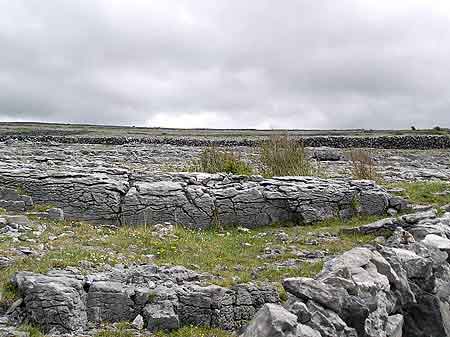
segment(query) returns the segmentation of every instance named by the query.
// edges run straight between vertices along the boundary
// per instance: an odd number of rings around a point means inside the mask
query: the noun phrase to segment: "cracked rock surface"
[[[20,272],[15,275],[13,281],[23,298],[21,306],[15,309],[29,321],[40,326],[44,332],[55,331],[70,333],[87,329],[89,323],[132,321],[139,315],[144,318],[144,327],[151,331],[175,329],[187,325],[201,325],[229,330],[235,330],[251,319],[260,307],[266,303],[280,303],[277,290],[271,285],[243,284],[228,288],[212,285],[205,285],[203,281],[207,276],[194,272],[183,267],[158,267],[154,265],[143,265],[129,268],[117,267],[104,272],[82,276],[77,269],[50,271],[45,275],[28,272]]]
[[[347,218],[358,212],[362,214],[382,214],[390,207],[398,208],[402,205],[393,205],[392,198],[384,189],[367,182],[354,182],[344,179],[327,180],[307,177],[303,178],[287,177],[266,179],[256,176],[251,177],[233,176],[224,174],[174,173],[146,170],[154,162],[161,166],[164,161],[194,156],[198,151],[188,147],[179,147],[146,148],[138,144],[120,146],[69,144],[30,144],[22,142],[0,143],[0,186],[4,186],[0,194],[0,202],[12,209],[24,210],[32,206],[31,199],[15,191],[26,191],[36,203],[54,205],[62,208],[66,218],[113,224],[153,224],[166,222],[179,223],[189,227],[204,228],[220,225],[236,224],[248,227],[256,227],[278,222],[309,223],[337,216]],[[360,209],[355,209],[354,204],[359,204]]]
[[[257,227],[279,222],[291,222],[299,224],[306,224],[339,216],[345,218],[357,213],[370,215],[383,214],[393,205],[393,197],[380,187],[368,181],[331,180],[309,177],[283,177],[268,179],[256,176],[248,177],[222,174],[182,173],[161,173],[144,176],[135,176],[124,170],[82,173],[51,170],[44,171],[26,166],[20,169],[8,170],[1,170],[0,183],[6,186],[19,186],[27,190],[32,196],[35,202],[54,204],[63,209],[66,217],[115,224],[153,224],[165,222],[178,223],[195,228],[206,228],[219,225],[240,225],[248,227]]]

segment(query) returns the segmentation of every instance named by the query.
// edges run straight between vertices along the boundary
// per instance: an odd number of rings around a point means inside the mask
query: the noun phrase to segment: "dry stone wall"
[[[179,146],[208,146],[212,145],[221,146],[257,146],[262,140],[255,138],[220,138],[216,139],[180,137],[141,137],[143,138],[129,137],[65,136],[54,136],[50,135],[40,136],[14,135],[1,135],[0,142],[6,142],[16,140],[34,142],[51,142],[71,144],[77,143],[82,144],[98,144],[113,145],[136,144],[167,144]],[[363,136],[359,137],[349,136],[312,136],[303,138],[305,146],[310,147],[358,148],[410,149],[441,149],[450,148],[450,137],[446,135],[406,135],[402,136]]]

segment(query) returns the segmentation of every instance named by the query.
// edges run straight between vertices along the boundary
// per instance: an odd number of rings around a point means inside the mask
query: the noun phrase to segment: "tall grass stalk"
[[[260,151],[260,158],[263,168],[263,175],[268,177],[279,176],[307,176],[314,175],[315,171],[309,159],[305,154],[305,150],[303,140],[294,139],[290,138],[286,135],[278,136],[272,136],[272,137],[261,144]]]

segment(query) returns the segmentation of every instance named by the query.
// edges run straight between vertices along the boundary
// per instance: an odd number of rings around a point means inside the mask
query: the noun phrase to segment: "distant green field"
[[[340,136],[398,135],[427,134],[433,135],[440,134],[449,134],[449,129],[427,129],[413,130],[409,129],[399,130],[379,130],[357,129],[334,129],[326,130],[314,129],[310,130],[300,129],[278,129],[268,130],[246,129],[206,129],[204,128],[184,129],[150,127],[126,126],[98,125],[42,123],[26,122],[6,122],[0,124],[0,135],[45,135],[66,136],[70,135],[95,136],[117,136],[142,137],[163,136],[178,137],[265,137],[276,134],[288,134],[292,136],[323,136],[327,135]]]

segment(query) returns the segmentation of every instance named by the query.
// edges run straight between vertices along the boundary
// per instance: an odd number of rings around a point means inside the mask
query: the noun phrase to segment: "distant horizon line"
[[[177,127],[155,126],[120,125],[108,124],[81,123],[61,122],[51,122],[29,121],[0,121],[0,125],[27,125],[31,124],[48,125],[68,125],[84,127],[94,127],[117,128],[151,129],[174,130],[231,130],[254,131],[372,131],[395,131],[408,130],[413,131],[411,126],[407,128],[398,129],[380,128],[372,128],[368,129],[364,128],[330,128],[326,129],[322,128],[292,128],[288,129],[284,128],[209,128],[205,127],[183,128]],[[432,130],[435,128],[424,128],[416,127],[415,130]],[[449,129],[449,127],[441,126],[435,126],[444,129]]]

